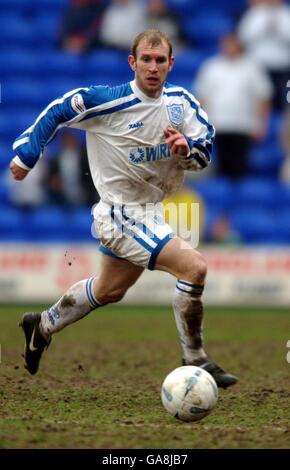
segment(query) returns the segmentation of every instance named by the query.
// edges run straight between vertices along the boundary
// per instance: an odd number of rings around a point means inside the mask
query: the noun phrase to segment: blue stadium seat
[[[12,148],[12,144],[9,140],[1,139],[0,142],[0,173],[6,171],[8,167],[10,161],[14,154]],[[2,183],[0,179],[0,185],[4,184]],[[1,197],[0,200],[1,202]]]
[[[12,111],[6,111],[4,115],[4,113],[0,113],[0,138],[1,140],[5,140],[7,142],[11,142],[11,146],[16,137],[26,128],[28,127],[28,122],[27,120],[27,125],[25,127],[21,127],[20,128],[18,119],[16,119],[17,113],[18,112]]]
[[[228,15],[230,14],[232,16],[236,19],[240,16],[242,12],[248,8],[248,0],[220,0],[217,2],[213,0],[197,0],[197,7],[199,11],[216,12],[223,12]]]
[[[234,188],[232,183],[229,179],[223,178],[211,178],[204,180],[191,182],[192,189],[196,191],[200,195],[202,199],[205,203],[207,208],[217,211],[221,211],[224,213],[228,211],[232,205],[234,196]]]
[[[70,0],[38,0],[37,2],[33,2],[38,4],[38,9],[44,13],[48,11],[57,11],[61,13],[71,4]]]
[[[61,97],[66,93],[75,89],[80,88],[86,87],[89,85],[86,81],[79,79],[74,80],[72,77],[66,78],[63,76],[46,81],[43,81],[42,85],[43,87],[43,99],[45,102],[45,106],[49,104],[52,101]]]
[[[44,12],[34,16],[33,21],[34,26],[36,35],[41,35],[42,43],[46,43],[48,44],[55,45],[59,39],[61,34],[61,19],[57,13],[53,11],[51,12],[44,11]]]
[[[91,209],[88,207],[85,208],[81,208],[72,210],[69,216],[68,222],[70,233],[70,238],[75,241],[80,242],[84,241],[91,242],[97,239],[93,237],[92,232],[93,217],[91,213]]]
[[[77,77],[83,76],[84,70],[85,60],[83,56],[75,54],[71,54],[60,50],[55,51],[46,50],[39,60],[39,65],[42,72],[42,77],[44,73],[47,80],[51,78],[55,79],[59,78],[59,76],[68,78],[67,80],[75,79]]]
[[[174,13],[180,16],[183,15],[192,14],[194,10],[195,11],[196,11],[198,6],[199,0],[165,0],[166,2],[167,7],[169,11]]]
[[[184,86],[190,91],[191,91],[194,79],[196,74],[198,70],[205,58],[205,54],[200,51],[193,49],[186,49],[176,54],[176,62],[173,68],[168,77],[168,81],[173,84]]]
[[[6,204],[10,205],[10,194],[7,175],[9,171],[9,163],[11,159],[11,155],[10,154],[10,158],[5,158],[5,166],[2,167],[2,164],[0,167],[0,205],[4,206]],[[1,210],[0,213],[1,215]]]
[[[5,21],[1,23],[0,34],[0,44],[9,44],[9,46],[17,46],[32,47],[37,48],[42,47],[48,42],[46,36],[41,34],[37,26],[31,18],[26,18],[22,16],[16,14],[12,14],[8,17],[6,17]]]
[[[25,0],[1,0],[1,7],[10,7],[15,10],[20,8],[23,6],[24,8],[27,4],[27,1]],[[39,0],[38,4],[39,3],[41,3],[41,0]],[[19,11],[18,9],[17,11]]]
[[[127,61],[127,54],[113,49],[99,49],[87,55],[84,66],[84,69],[87,77],[92,79],[92,84],[120,84],[120,83],[132,80],[132,73]]]
[[[21,80],[21,86],[19,86],[19,79],[14,77],[6,84],[5,89],[5,98],[9,104],[11,108],[15,106],[20,107],[24,106],[29,107],[37,107],[41,112],[41,109],[46,103],[44,99],[44,84],[40,81],[25,79]]]
[[[283,152],[275,138],[270,142],[263,142],[263,143],[254,145],[250,151],[249,156],[249,166],[251,174],[257,176],[262,176],[276,180],[278,176],[280,168],[284,158]]]
[[[66,211],[59,207],[45,207],[41,208],[37,208],[27,215],[25,226],[26,228],[26,237],[31,239],[31,240],[52,242],[57,241],[65,240],[69,239],[68,220],[68,215]]]
[[[271,144],[279,139],[284,118],[283,113],[281,112],[276,112],[276,111],[271,114],[269,121],[269,123],[267,135],[265,140],[265,144]]]
[[[40,58],[38,54],[36,54],[34,50],[30,48],[21,47],[21,43],[17,43],[14,47],[4,48],[0,47],[0,53],[1,73],[2,81],[8,77],[10,81],[10,79],[18,79],[19,83],[19,87],[21,87],[21,82],[23,78],[27,77],[28,79],[36,75],[41,73],[43,76],[43,70],[40,70],[39,62]],[[2,82],[3,91],[4,90],[5,82]]]
[[[281,184],[280,186],[280,190],[279,194],[275,195],[278,204],[281,211],[290,211],[290,184]]]
[[[37,241],[52,242],[65,240],[73,242],[91,242],[95,240],[91,233],[91,226],[93,222],[93,218],[90,211],[90,208],[81,208],[77,209],[52,206],[48,206],[46,207],[42,207],[32,210],[26,217],[26,221],[25,230],[22,230],[26,239]]]
[[[263,179],[257,178],[248,178],[240,182],[236,183],[234,197],[233,211],[245,210],[258,209],[268,209],[277,208],[279,202],[280,187],[278,183]]]
[[[198,15],[186,16],[182,18],[182,30],[187,39],[195,46],[204,47],[213,43],[217,43],[223,35],[233,30],[234,23],[231,17],[225,15],[220,12],[213,13],[209,12],[207,13],[202,13]]]
[[[254,209],[248,208],[249,209],[238,210],[232,214],[231,221],[233,227],[240,235],[243,241],[247,243],[260,244],[267,244],[272,243],[278,240],[276,224],[271,211]]]
[[[0,240],[8,242],[13,241],[22,240],[22,233],[24,225],[24,217],[22,211],[19,209],[7,206],[0,205]]]
[[[7,141],[10,141],[12,146],[13,141],[25,130],[32,125],[34,121],[35,121],[40,110],[35,110],[28,108],[16,108],[6,111],[5,114],[0,113],[0,138]]]
[[[277,231],[277,237],[280,241],[284,241],[284,243],[290,245],[290,216],[289,205],[288,207],[288,211],[287,209],[281,210],[276,214],[275,215],[275,223]]]
[[[27,16],[31,16],[39,12],[48,13],[53,13],[59,16],[60,15],[64,14],[65,10],[68,6],[71,0],[39,0],[31,2],[27,2],[27,0],[1,0],[0,7],[0,12],[6,13],[6,16],[8,12],[10,14],[16,11],[20,14]]]

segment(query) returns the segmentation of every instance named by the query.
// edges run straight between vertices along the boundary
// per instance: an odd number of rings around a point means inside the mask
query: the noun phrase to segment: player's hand
[[[14,179],[17,180],[22,180],[26,177],[29,172],[29,171],[22,168],[15,164],[15,162],[11,161],[10,166],[9,166]]]
[[[174,128],[170,127],[168,127],[168,128],[164,130],[164,134],[165,142],[167,143],[172,154],[176,154],[178,155],[185,156],[189,153],[190,149],[186,139],[183,134]]]

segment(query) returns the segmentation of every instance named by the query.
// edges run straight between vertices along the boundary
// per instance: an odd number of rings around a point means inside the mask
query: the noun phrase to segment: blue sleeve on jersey
[[[129,82],[114,87],[104,86],[101,85],[97,86],[91,86],[88,90],[82,91],[82,95],[84,99],[85,103],[87,109],[121,98],[131,95],[133,91]]]
[[[13,148],[22,162],[30,168],[33,168],[41,155],[46,144],[53,138],[59,125],[68,121],[75,117],[78,113],[72,109],[71,100],[72,94],[70,96],[64,99],[58,99],[53,102],[43,111],[42,116],[40,115],[30,129],[28,129],[16,139],[13,145]],[[23,141],[23,143],[19,145],[19,141]]]
[[[200,106],[192,100],[190,98],[187,94],[185,97],[189,102],[191,106],[196,112],[196,117],[200,123],[204,126],[205,132],[205,136],[197,139],[193,139],[187,136],[185,136],[191,151],[192,156],[203,168],[207,166],[211,159],[212,150],[213,142],[215,134],[215,127],[206,120],[201,116],[200,111]],[[196,150],[203,155],[204,159],[198,157],[198,153],[194,151]]]
[[[129,83],[112,88],[105,86],[92,86],[89,88],[76,89],[66,94],[61,98],[55,100],[42,112],[33,125],[18,137],[13,144],[13,149],[23,163],[29,168],[33,168],[40,157],[44,148],[54,137],[58,129],[62,127],[68,126],[70,121],[77,116],[90,109],[121,97],[131,94],[132,90]],[[76,95],[81,95],[81,99],[72,106],[72,98]]]
[[[188,159],[195,159],[199,164],[202,168],[206,168],[211,160],[212,147],[212,143],[211,141],[209,142],[202,138],[197,140],[194,140],[186,136],[185,137],[186,139],[190,149],[191,153]],[[202,154],[205,158],[201,157],[198,152],[195,152],[195,149],[202,153]]]
[[[91,86],[91,87],[85,90],[81,90],[81,93],[84,101],[85,107],[87,110],[91,108],[105,103],[112,100],[113,99],[112,94],[112,89],[108,86]]]

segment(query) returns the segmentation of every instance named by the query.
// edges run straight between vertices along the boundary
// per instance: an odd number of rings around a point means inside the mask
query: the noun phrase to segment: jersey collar
[[[135,95],[143,102],[145,102],[153,104],[153,103],[158,104],[162,101],[163,93],[163,91],[158,99],[149,97],[142,92],[138,87],[136,83],[136,80],[134,80],[130,82],[130,85]]]

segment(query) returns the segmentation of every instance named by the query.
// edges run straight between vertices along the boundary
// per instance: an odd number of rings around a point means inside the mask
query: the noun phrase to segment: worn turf
[[[287,350],[286,345],[290,337],[290,317],[288,311],[276,309],[208,309],[205,324],[205,337],[208,353],[221,365],[240,378],[240,383],[225,391],[221,391],[217,406],[210,416],[197,423],[184,423],[174,419],[164,410],[160,400],[160,387],[167,373],[180,365],[181,353],[171,308],[113,306],[96,311],[78,323],[70,326],[55,336],[41,363],[39,373],[33,377],[24,370],[21,355],[23,347],[23,334],[17,324],[23,312],[32,310],[26,307],[1,306],[0,312],[1,350],[2,354],[1,371],[0,448],[148,448],[290,448],[289,381],[290,365],[286,360]]]

